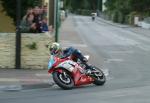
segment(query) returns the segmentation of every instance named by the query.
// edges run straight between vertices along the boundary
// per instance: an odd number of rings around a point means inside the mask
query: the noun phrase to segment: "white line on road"
[[[51,76],[47,73],[36,73],[35,75],[40,77],[41,76],[47,77]]]
[[[0,91],[6,91],[4,90],[11,91],[22,90],[22,86],[20,85],[3,85],[1,86],[0,87]]]
[[[117,62],[123,62],[125,60],[121,59],[113,58],[111,59],[107,59],[104,63]]]
[[[19,82],[19,79],[13,78],[0,78],[0,82]]]
[[[145,51],[150,51],[150,46],[142,45],[136,45],[137,47]]]
[[[71,47],[69,46],[78,47],[89,47],[85,44],[81,43],[80,44],[78,43],[74,43],[71,41],[67,41],[63,40],[65,41],[61,41],[61,44],[65,46],[66,47]]]
[[[20,79],[12,78],[0,78],[0,82],[18,82],[22,81],[27,82],[39,82],[44,81],[44,82],[49,80],[47,79],[30,79],[32,78],[25,79],[27,78],[23,79],[25,78]]]
[[[112,53],[117,54],[131,54],[135,52],[133,51],[109,51],[109,53],[111,53],[114,54]]]

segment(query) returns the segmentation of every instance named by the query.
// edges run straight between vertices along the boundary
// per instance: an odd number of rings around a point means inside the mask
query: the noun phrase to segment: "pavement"
[[[51,75],[48,74],[47,70],[33,70],[27,69],[29,70],[19,69],[0,69],[0,91],[16,91],[30,89],[47,88],[48,88],[54,85],[54,83],[52,79]]]
[[[101,22],[107,23],[107,24],[121,28],[125,29],[138,34],[147,35],[145,36],[150,36],[149,33],[150,35],[150,29],[147,29],[136,26],[133,26],[125,24],[115,23],[109,20],[106,20],[100,17],[97,17],[96,19]]]
[[[109,20],[106,20],[100,17],[97,17],[96,19],[102,22],[112,25],[117,27],[124,28],[129,27],[129,25],[123,25],[119,23],[115,23]]]
[[[48,74],[47,70],[39,70],[21,69],[0,69],[0,91],[17,91],[29,89],[30,89],[49,88],[55,85],[54,84],[51,74]],[[82,51],[84,51],[84,54],[88,54],[92,56],[93,56],[93,53],[91,53],[89,48],[88,47],[80,37],[77,32],[74,28],[74,26],[76,26],[73,20],[73,18],[74,17],[70,16],[62,23],[62,26],[60,30],[60,34],[59,36],[60,42],[64,48],[69,47],[67,46],[72,46],[81,50]],[[129,28],[130,31],[137,32],[137,33],[149,36],[148,34],[150,34],[150,30],[146,30],[138,27],[131,27],[127,25],[123,25],[115,23],[110,22],[112,21],[107,21],[103,19],[99,18],[97,19],[102,22],[108,23],[111,25],[123,28]],[[92,57],[91,60],[92,62]]]

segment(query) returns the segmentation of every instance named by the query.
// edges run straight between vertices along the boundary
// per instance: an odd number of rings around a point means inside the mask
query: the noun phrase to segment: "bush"
[[[129,15],[125,15],[124,22],[125,24],[129,24]]]
[[[112,16],[110,17],[113,19],[110,19],[114,22],[119,23],[124,23],[125,21],[125,15],[120,11],[116,10],[112,12]]]
[[[28,44],[25,46],[32,50],[36,50],[37,48],[37,44],[34,42],[30,43],[32,44]]]
[[[86,16],[91,15],[92,11],[93,10],[89,10],[79,9],[74,13],[81,15],[85,15]]]
[[[107,11],[106,13],[108,20],[112,20],[112,12],[111,11]]]
[[[81,13],[81,15],[91,15],[91,11],[89,10],[82,10]]]
[[[134,18],[135,12],[131,12],[128,16],[128,24],[129,24],[133,25],[134,23]]]
[[[124,22],[125,24],[125,16],[122,12],[118,12],[118,22],[123,24]]]
[[[119,14],[117,10],[116,10],[112,12],[111,20],[114,22],[118,23],[119,21],[118,20]]]

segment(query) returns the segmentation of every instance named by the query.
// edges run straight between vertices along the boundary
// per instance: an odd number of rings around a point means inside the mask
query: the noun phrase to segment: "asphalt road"
[[[150,103],[150,74],[149,76],[150,70],[150,62],[149,64],[150,58],[150,36],[147,34],[142,35],[141,33],[135,32],[131,30],[131,28],[126,27],[122,27],[122,28],[107,24],[102,21],[98,20],[92,22],[90,17],[78,16],[74,16],[73,18],[75,29],[85,45],[93,56],[92,57],[94,58],[92,62],[98,64],[100,61],[104,71],[107,71],[107,81],[105,85],[100,87],[92,85],[79,87],[72,90],[62,90],[55,85],[51,88],[39,89],[21,91],[7,92],[0,92],[0,103],[43,103],[41,102],[57,103],[61,102],[62,103]]]

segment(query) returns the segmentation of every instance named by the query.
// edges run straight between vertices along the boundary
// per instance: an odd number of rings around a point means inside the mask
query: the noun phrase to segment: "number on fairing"
[[[68,61],[63,62],[58,65],[58,67],[62,67],[69,70],[69,71],[73,71],[74,67],[72,67],[76,65],[76,63],[70,60],[66,60]]]

